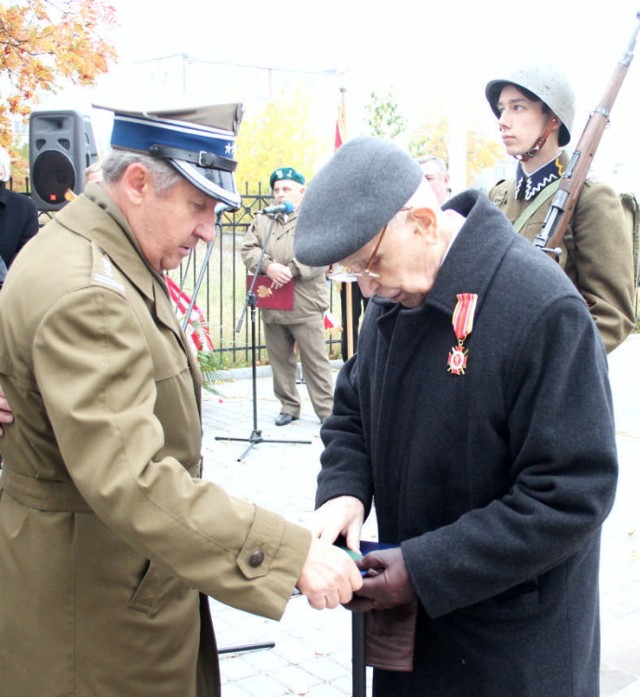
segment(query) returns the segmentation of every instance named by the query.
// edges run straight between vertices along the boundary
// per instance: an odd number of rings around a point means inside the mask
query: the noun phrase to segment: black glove
[[[362,570],[366,570],[367,574],[364,578],[363,585],[345,607],[353,611],[368,611],[374,609],[387,609],[412,602],[417,597],[407,570],[400,547],[369,552],[355,563]]]

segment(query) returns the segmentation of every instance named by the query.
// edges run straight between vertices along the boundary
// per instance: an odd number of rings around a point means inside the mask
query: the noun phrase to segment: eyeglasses
[[[370,270],[374,262],[389,223],[386,223],[382,229],[377,242],[367,263],[363,271],[354,271],[350,268],[339,264],[334,265],[333,270],[327,277],[331,280],[353,281],[359,278],[377,279],[381,275]],[[411,207],[403,207],[397,212],[411,210]]]

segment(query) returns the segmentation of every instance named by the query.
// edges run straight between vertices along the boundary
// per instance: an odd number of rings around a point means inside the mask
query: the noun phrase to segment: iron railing
[[[203,279],[195,298],[195,303],[205,315],[214,347],[213,351],[219,358],[217,362],[222,367],[249,365],[251,361],[251,328],[248,313],[237,333],[236,329],[245,305],[247,272],[240,256],[240,250],[243,240],[256,212],[273,203],[269,193],[250,194],[247,189],[242,196],[241,208],[237,211],[222,214],[219,228]],[[191,294],[201,273],[206,250],[198,249],[171,275],[185,293]],[[258,364],[267,360],[266,348],[263,341],[260,313],[258,308],[256,326],[256,356]],[[340,335],[339,331],[327,331],[326,344],[328,354],[337,357],[340,353]],[[340,318],[339,285],[329,282],[330,300],[330,311]]]
[[[256,194],[249,193],[247,184],[239,211],[223,213],[219,230],[194,302],[204,314],[214,345],[213,351],[221,368],[250,365],[252,348],[249,316],[242,324],[240,333],[235,331],[246,300],[246,283],[247,273],[240,257],[240,247],[256,212],[273,203],[269,192],[263,192],[260,185]],[[171,276],[185,293],[191,294],[201,273],[206,250],[198,248]],[[266,347],[263,342],[260,309],[257,309],[256,356],[258,363],[267,361]],[[328,354],[333,357],[340,357],[340,335],[339,331],[327,331],[326,344]],[[329,282],[330,300],[330,311],[340,320],[340,306],[339,285]],[[24,193],[30,197],[29,182],[27,178]],[[13,188],[13,181],[9,180],[9,188]]]

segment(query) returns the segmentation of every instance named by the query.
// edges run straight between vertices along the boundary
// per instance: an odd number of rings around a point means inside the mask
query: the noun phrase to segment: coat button
[[[262,550],[255,550],[250,556],[248,562],[250,566],[255,568],[259,566],[263,563],[264,559],[264,555]]]

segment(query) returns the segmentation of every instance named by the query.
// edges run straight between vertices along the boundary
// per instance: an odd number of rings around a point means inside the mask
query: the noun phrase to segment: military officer
[[[103,184],[88,184],[84,194],[65,206],[14,262],[0,297],[0,380],[14,413],[14,424],[5,425],[0,447],[4,460],[0,484],[0,633],[1,697],[84,694],[201,697],[220,694],[217,654],[205,593],[238,608],[278,620],[296,586],[315,608],[332,607],[349,600],[362,581],[355,565],[344,552],[312,537],[309,531],[247,501],[231,497],[213,482],[201,480],[200,376],[185,337],[171,307],[163,272],[176,267],[198,242],[213,240],[215,206],[221,202],[235,208],[241,203],[233,181],[233,150],[241,108],[233,104],[188,110],[115,113],[110,153],[102,163]],[[64,253],[64,263],[51,263]]]

